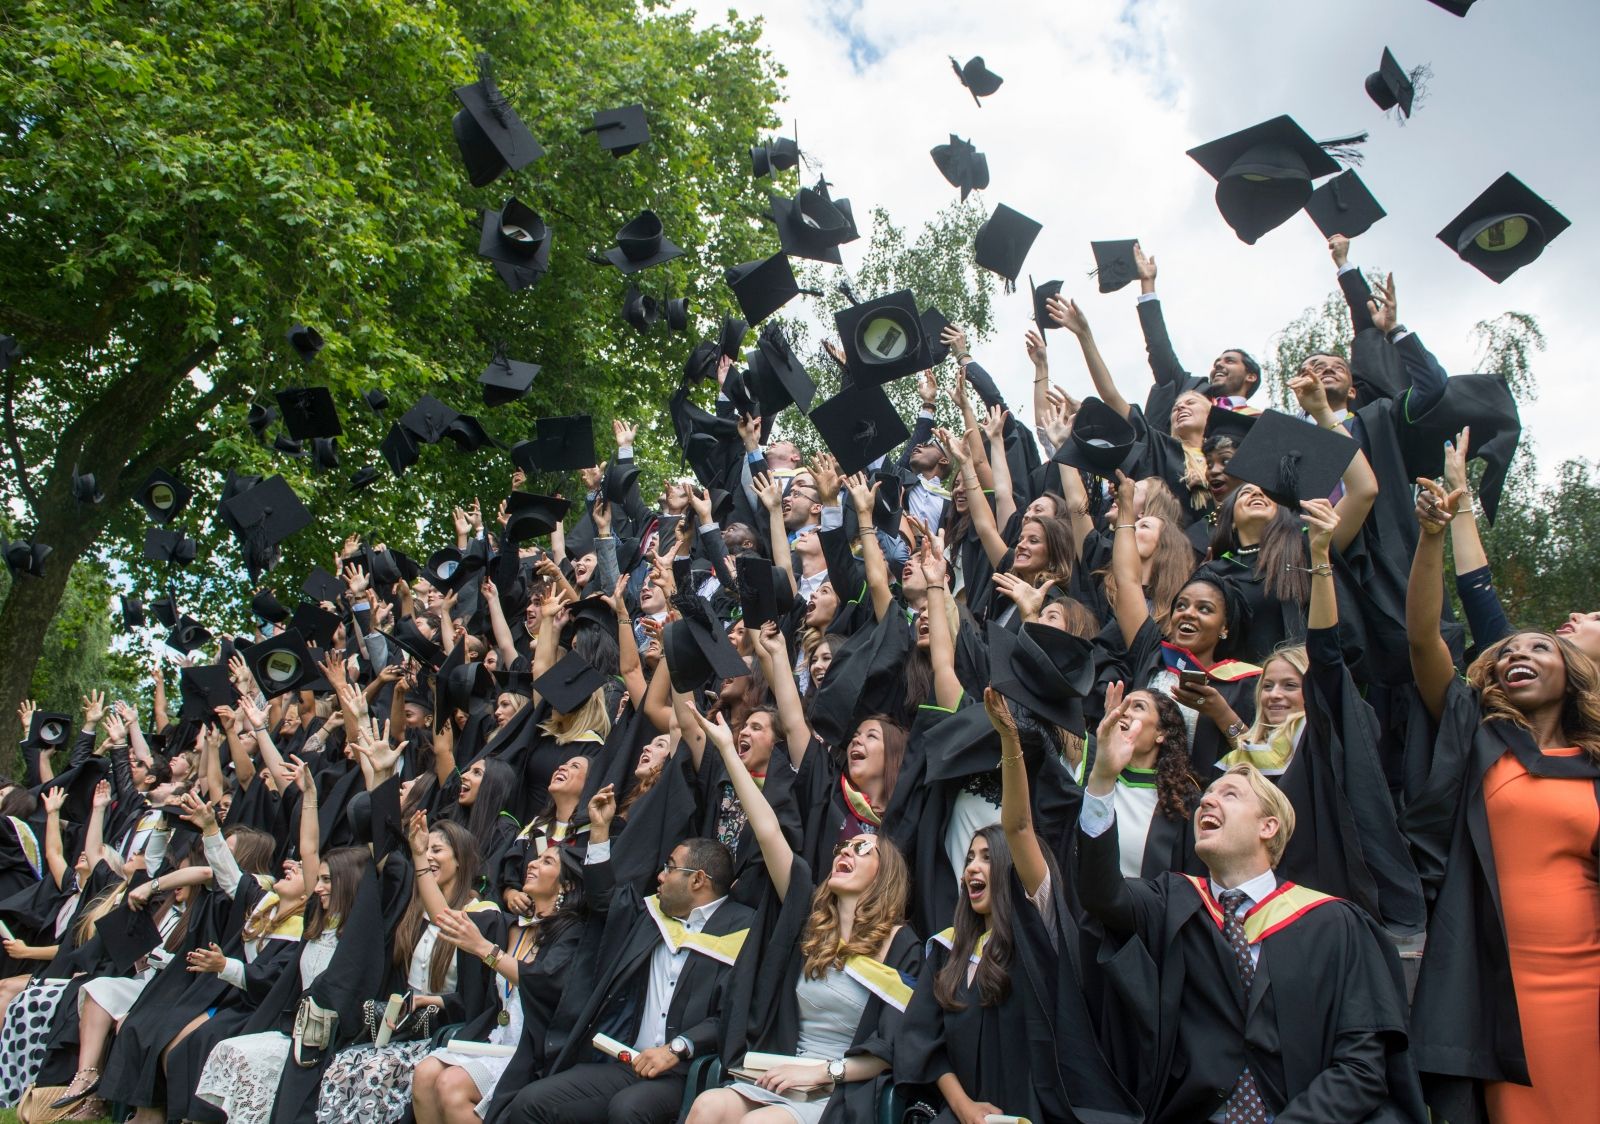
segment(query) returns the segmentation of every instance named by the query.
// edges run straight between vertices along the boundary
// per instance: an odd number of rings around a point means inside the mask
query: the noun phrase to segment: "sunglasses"
[[[865,857],[874,853],[876,849],[876,842],[868,840],[853,840],[834,844],[833,853],[835,859],[848,851],[853,853],[859,857]]]

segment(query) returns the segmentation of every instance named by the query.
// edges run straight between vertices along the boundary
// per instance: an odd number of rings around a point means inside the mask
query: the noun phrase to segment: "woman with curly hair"
[[[726,1087],[701,1094],[690,1111],[690,1124],[742,1121],[853,1121],[869,1119],[891,1057],[891,1044],[911,992],[904,978],[918,974],[922,958],[920,941],[904,922],[911,877],[904,858],[886,836],[860,833],[838,844],[827,876],[817,885],[806,861],[796,855],[739,755],[726,723],[697,720],[722,758],[760,844],[773,889],[735,964],[724,1009],[721,1055],[733,1063],[755,1061],[746,1052],[777,1054],[785,1058]],[[831,1088],[826,1097],[810,1095]]]
[[[1434,1114],[1460,1124],[1592,1119],[1600,1098],[1600,897],[1595,846],[1600,827],[1600,671],[1565,637],[1544,631],[1520,630],[1487,647],[1459,679],[1439,630],[1443,574],[1443,536],[1464,493],[1422,478],[1417,513],[1422,530],[1412,567],[1406,605],[1408,639],[1418,695],[1436,732],[1432,744],[1407,747],[1430,762],[1427,775],[1405,813],[1405,825],[1431,905],[1428,941],[1414,998],[1411,1047]],[[1410,725],[1414,734],[1430,725],[1420,715]]]
[[[1146,689],[1125,693],[1121,681],[1109,685],[1105,697],[1105,718],[1096,733],[1096,744],[1112,733],[1113,717],[1126,697],[1127,710],[1120,720],[1124,726],[1139,720],[1133,759],[1117,778],[1114,794],[1120,826],[1121,865],[1124,877],[1153,877],[1164,871],[1190,869],[1193,845],[1191,815],[1201,793],[1190,766],[1187,731],[1180,707],[1164,694]],[[1093,765],[1093,754],[1087,754],[1080,765],[1079,783],[1083,783]]]

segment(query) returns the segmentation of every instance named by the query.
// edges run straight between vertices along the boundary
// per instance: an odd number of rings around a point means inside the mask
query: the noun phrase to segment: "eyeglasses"
[[[664,861],[660,869],[660,874],[667,874],[675,871],[688,873],[692,874],[697,873],[703,873],[702,868],[689,868],[673,865],[670,860]]]
[[[876,849],[876,841],[866,840],[853,840],[835,844],[832,855],[836,858],[849,851],[860,857],[865,857],[874,853]]]

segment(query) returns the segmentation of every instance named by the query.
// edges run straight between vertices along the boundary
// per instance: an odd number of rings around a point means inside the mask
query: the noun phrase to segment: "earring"
[[[566,891],[563,889],[558,892],[557,898],[555,900],[553,912],[559,912],[563,907],[566,897]]]
[[[1224,629],[1220,634],[1220,639],[1226,639],[1229,635],[1228,631]]]

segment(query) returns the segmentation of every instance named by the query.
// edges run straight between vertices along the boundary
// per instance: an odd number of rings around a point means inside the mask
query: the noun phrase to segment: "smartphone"
[[[1180,686],[1187,690],[1197,690],[1207,685],[1209,678],[1206,672],[1198,670],[1184,670],[1179,673],[1179,680]]]

